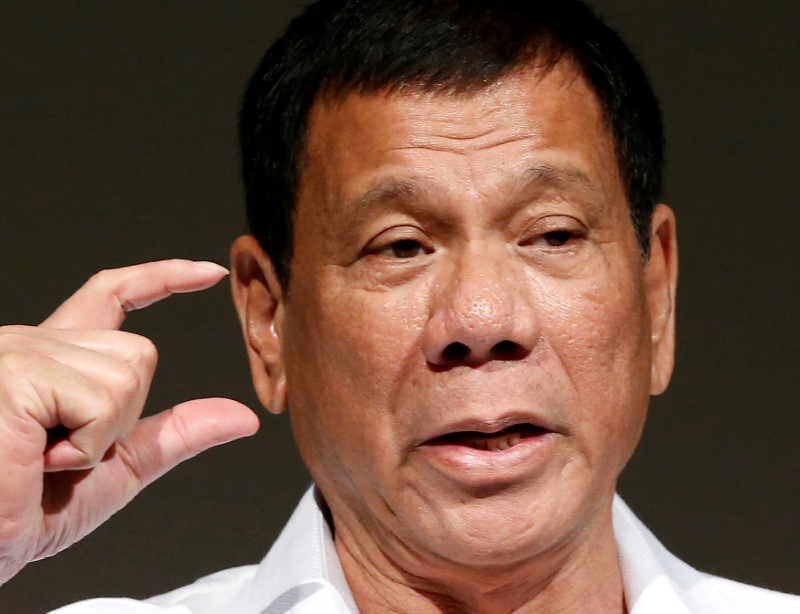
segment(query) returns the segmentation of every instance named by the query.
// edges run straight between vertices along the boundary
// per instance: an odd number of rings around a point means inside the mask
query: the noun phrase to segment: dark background
[[[620,492],[672,551],[696,566],[718,574],[787,591],[800,592],[800,492],[798,332],[798,208],[799,10],[796,0],[687,1],[601,0],[596,3],[639,53],[663,102],[669,146],[666,200],[678,210],[682,265],[679,295],[677,368],[670,392],[654,401],[643,443],[623,477]],[[226,261],[229,242],[244,230],[235,136],[237,104],[246,79],[268,45],[302,4],[298,2],[83,2],[6,4],[0,20],[0,323],[37,323],[97,269],[174,256]],[[309,480],[295,453],[286,419],[263,414],[263,427],[257,437],[212,451],[171,472],[91,536],[58,557],[33,564],[0,590],[0,612],[37,613],[78,598],[101,595],[148,596],[224,567],[259,561]],[[193,396],[228,395],[257,408],[233,311],[225,283],[202,294],[176,297],[131,317],[125,327],[150,336],[160,348],[161,360],[147,411],[155,411]]]

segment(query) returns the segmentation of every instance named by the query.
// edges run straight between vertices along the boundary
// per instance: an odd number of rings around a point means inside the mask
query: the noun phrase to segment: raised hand
[[[201,399],[189,401],[145,419],[140,419],[157,360],[156,348],[147,338],[118,330],[128,311],[143,308],[172,294],[202,290],[213,285],[226,275],[225,269],[211,263],[170,260],[99,272],[39,326],[0,326],[0,583],[6,581],[32,560],[52,555],[80,539],[129,502],[141,489],[179,463],[211,447],[254,433],[259,426],[255,413],[239,403],[226,399]]]

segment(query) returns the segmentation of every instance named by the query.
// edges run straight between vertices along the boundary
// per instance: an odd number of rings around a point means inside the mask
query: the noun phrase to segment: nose
[[[527,296],[524,275],[515,274],[507,254],[499,254],[494,259],[482,254],[472,253],[461,256],[460,261],[440,284],[433,300],[433,309],[423,333],[424,354],[429,364],[445,369],[463,365],[477,367],[492,361],[508,361],[519,360],[530,354],[535,345],[538,333],[533,311]]]

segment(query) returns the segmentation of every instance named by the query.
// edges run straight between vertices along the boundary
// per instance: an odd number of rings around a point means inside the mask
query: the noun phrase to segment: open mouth
[[[548,431],[543,428],[527,423],[513,425],[499,431],[489,433],[474,431],[460,431],[446,434],[428,441],[426,445],[458,445],[485,451],[502,451],[513,447],[526,439],[542,435]]]

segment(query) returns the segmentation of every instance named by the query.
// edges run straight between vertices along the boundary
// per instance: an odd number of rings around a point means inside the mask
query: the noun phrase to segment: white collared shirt
[[[125,599],[93,599],[59,609],[51,614],[356,614],[358,610],[344,576],[329,527],[315,498],[312,488],[304,496],[278,539],[260,564],[229,569],[203,578],[190,585],[144,601]],[[699,572],[670,554],[637,518],[620,498],[616,496],[613,506],[613,521],[629,614],[800,614],[800,598],[738,583]]]

